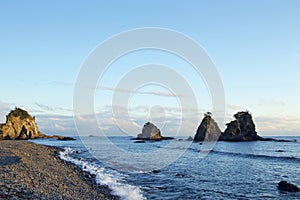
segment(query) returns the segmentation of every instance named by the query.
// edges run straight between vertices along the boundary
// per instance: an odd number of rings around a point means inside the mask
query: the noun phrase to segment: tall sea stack
[[[194,139],[195,142],[207,140],[205,141],[216,141],[220,137],[221,131],[214,119],[212,117],[210,112],[208,112],[204,114],[204,117],[201,123],[198,128],[195,136]]]
[[[217,124],[212,117],[210,112],[204,114],[204,118],[198,128],[194,140],[195,142],[202,141],[218,141],[216,140],[223,141],[249,141],[264,140],[259,135],[258,137],[255,127],[251,114],[247,111],[241,111],[234,115],[235,120],[231,121],[232,122],[225,124],[228,126],[223,133],[221,131]]]

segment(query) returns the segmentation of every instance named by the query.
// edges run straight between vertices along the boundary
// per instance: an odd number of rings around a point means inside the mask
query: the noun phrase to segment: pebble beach
[[[101,186],[96,184],[94,176],[83,171],[75,165],[62,160],[58,156],[61,149],[37,144],[27,141],[18,141],[0,140],[0,199],[81,199],[117,199],[119,198],[111,194],[111,190],[106,186]]]

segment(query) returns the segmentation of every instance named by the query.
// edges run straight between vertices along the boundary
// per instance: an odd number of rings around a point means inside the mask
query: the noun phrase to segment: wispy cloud
[[[232,104],[227,104],[227,107],[228,109],[236,111],[237,110],[247,110],[243,107],[238,105]]]
[[[43,104],[36,102],[35,101],[35,105],[39,107],[41,109],[47,111],[53,111],[51,112],[58,111],[64,111],[71,112],[72,110],[73,109],[68,109],[60,107],[54,107]]]
[[[36,121],[38,125],[40,131],[46,134],[53,135],[53,134],[72,135],[76,135],[77,133],[74,121],[73,116],[68,116],[49,114],[39,114],[41,115],[36,115]]]
[[[5,118],[5,117],[8,113],[7,112],[13,108],[13,104],[5,102],[4,102],[0,100],[0,121],[1,119],[0,123],[3,122],[4,122]]]
[[[154,91],[134,91],[129,89],[123,88],[116,88],[105,86],[99,86],[95,87],[91,86],[83,86],[88,89],[93,89],[110,91],[115,92],[132,93],[139,94],[152,95],[168,97],[172,97],[176,98],[181,97],[189,97],[188,95],[182,94],[174,94],[170,92]],[[63,86],[74,86],[74,84],[69,82],[57,81],[53,81],[49,83],[51,84]]]
[[[45,105],[35,102],[35,106],[36,105],[40,108],[44,110],[50,111],[54,111],[54,108],[49,106]]]
[[[11,109],[12,104],[5,102],[4,102],[0,100],[0,111],[5,111]]]
[[[146,92],[139,91],[135,91],[123,88],[116,88],[104,86],[98,86],[97,89],[100,90],[104,90],[116,92],[133,93],[137,94],[141,94],[154,95],[168,97],[176,97],[174,98],[183,97],[188,97],[188,95],[180,94],[174,94],[170,92],[153,91],[144,91]]]
[[[300,130],[299,126],[300,122],[300,118],[293,116],[280,116],[276,117],[268,116],[256,116],[258,117],[254,117],[258,131],[264,133],[264,132],[269,133],[275,133],[283,135],[287,133],[285,132],[293,132],[298,133],[299,136],[300,134]]]
[[[271,98],[269,99],[259,99],[258,101],[258,105],[261,106],[281,106],[281,107],[286,105],[284,101],[276,99]]]

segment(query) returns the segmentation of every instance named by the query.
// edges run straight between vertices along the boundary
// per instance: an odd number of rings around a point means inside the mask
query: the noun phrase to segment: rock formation
[[[29,115],[28,112],[19,108],[16,108],[10,112],[6,117],[6,123],[1,125],[0,130],[0,139],[32,139],[42,137],[43,135],[38,129],[37,125],[35,121],[35,118]]]
[[[290,192],[300,192],[300,187],[299,189],[296,185],[286,182],[288,181],[280,181],[278,184],[277,188],[280,190]]]
[[[147,122],[144,126],[142,130],[142,132],[140,135],[139,133],[137,137],[138,139],[151,140],[162,140],[161,132],[160,131],[153,123]]]
[[[23,140],[39,138],[56,138],[62,140],[69,140],[74,138],[72,138],[61,136],[49,136],[45,135],[38,130],[38,127],[35,120],[35,117],[32,117],[28,112],[24,110],[19,108],[16,108],[10,112],[6,117],[6,123],[4,124],[0,124],[0,140]]]
[[[193,141],[194,140],[193,137],[189,136],[185,141]]]
[[[57,138],[57,140],[64,141],[75,140],[77,140],[71,137],[59,136],[56,135],[52,136],[47,136],[43,138]]]
[[[194,140],[195,142],[207,140],[208,141],[248,141],[265,140],[256,134],[255,125],[251,115],[248,111],[244,111],[234,114],[235,120],[230,122],[226,124],[227,126],[226,130],[222,133],[217,124],[212,117],[210,112],[204,114],[204,117],[200,125],[197,130]]]
[[[197,130],[196,134],[194,138],[194,142],[203,141],[218,141],[216,140],[223,141],[263,141],[286,142],[297,142],[297,140],[290,140],[267,138],[263,138],[258,135],[251,115],[248,111],[242,111],[234,114],[235,120],[226,124],[227,128],[222,133],[217,124],[212,117],[210,112],[205,113],[202,121]]]
[[[204,117],[201,123],[198,128],[195,136],[194,139],[195,142],[207,140],[206,141],[217,141],[221,133],[221,131],[217,124],[214,120],[211,115],[212,114],[208,112],[204,114]]]
[[[154,140],[156,141],[170,139],[174,139],[171,137],[164,137],[162,136],[160,130],[152,123],[148,122],[143,126],[142,133],[140,134],[138,134],[136,139],[145,140]]]
[[[221,141],[255,141],[260,139],[260,135],[259,137],[255,129],[255,125],[252,118],[251,114],[247,111],[241,111],[243,112],[239,112],[234,115],[235,119],[236,120],[229,122],[231,123],[226,123],[227,127],[224,132],[225,133],[222,133],[219,139]]]

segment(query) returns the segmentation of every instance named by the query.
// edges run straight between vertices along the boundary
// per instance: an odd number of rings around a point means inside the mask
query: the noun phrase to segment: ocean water
[[[276,183],[285,180],[300,186],[300,137],[280,137],[280,139],[296,139],[298,142],[275,142],[267,141],[245,142],[217,142],[212,151],[204,157],[200,157],[201,144],[178,140],[140,143],[136,143],[128,137],[111,137],[107,138],[97,137],[78,137],[76,141],[59,141],[51,139],[44,139],[32,140],[36,143],[61,147],[65,149],[61,154],[61,158],[72,162],[95,175],[97,183],[108,185],[114,193],[124,199],[300,199],[300,193],[291,193],[279,191]]]

